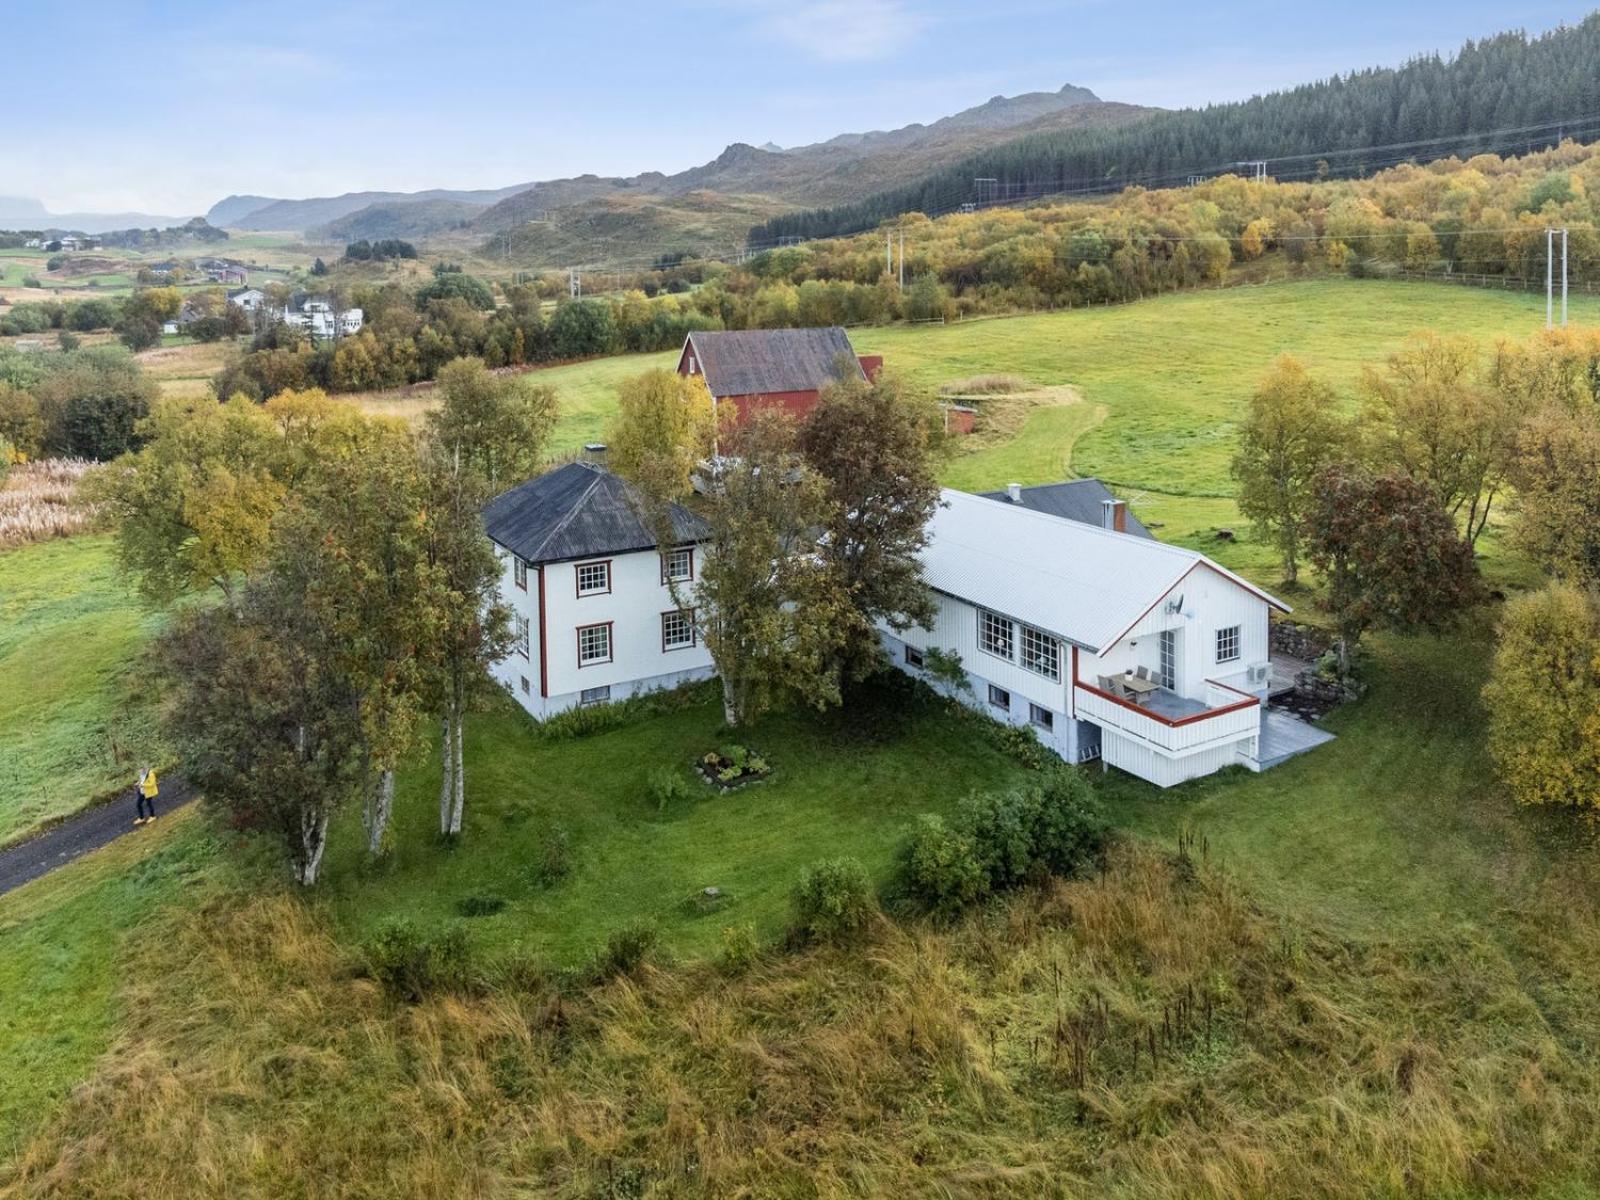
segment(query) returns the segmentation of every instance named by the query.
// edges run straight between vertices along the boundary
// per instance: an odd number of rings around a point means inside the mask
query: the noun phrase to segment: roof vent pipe
[[[1020,483],[1012,482],[1007,485],[1007,491],[1010,502],[1014,504],[1022,504],[1022,488]]]

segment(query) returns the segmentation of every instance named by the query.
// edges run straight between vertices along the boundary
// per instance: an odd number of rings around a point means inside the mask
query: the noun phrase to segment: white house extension
[[[673,543],[658,550],[638,495],[617,476],[592,463],[574,461],[497,496],[484,510],[485,527],[505,566],[499,593],[513,610],[515,643],[509,656],[494,666],[493,674],[534,717],[543,718],[581,704],[602,703],[711,676],[711,658],[697,636],[692,611],[675,605],[670,580],[682,596],[692,591],[707,528],[689,510],[672,506]]]
[[[1164,787],[1237,763],[1256,771],[1292,751],[1284,745],[1264,745],[1275,727],[1263,720],[1269,676],[1268,613],[1287,606],[1197,552],[1157,542],[1094,480],[1047,489],[1013,489],[1001,499],[946,490],[931,523],[921,565],[938,609],[932,629],[882,630],[886,649],[900,668],[929,680],[936,651],[958,655],[971,691],[962,697],[1004,721],[1032,724],[1042,741],[1071,763],[1097,759]],[[1313,744],[1327,736],[1304,726]],[[1098,507],[1100,521],[1081,520]],[[1075,510],[1079,520],[1053,514]]]

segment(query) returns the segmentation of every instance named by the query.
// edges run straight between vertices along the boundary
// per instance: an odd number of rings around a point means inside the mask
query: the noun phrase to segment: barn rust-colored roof
[[[845,377],[865,378],[846,332],[838,326],[823,328],[733,331],[695,331],[686,340],[713,397],[812,391]]]
[[[594,463],[571,462],[495,497],[484,509],[485,529],[491,540],[531,564],[556,562],[653,549],[658,544],[647,523],[645,504],[636,491],[619,477]],[[670,510],[675,545],[703,540],[709,531],[703,520],[675,503]]]

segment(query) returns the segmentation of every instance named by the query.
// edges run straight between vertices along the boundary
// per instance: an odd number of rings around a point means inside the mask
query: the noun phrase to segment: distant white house
[[[930,525],[921,565],[938,612],[930,628],[882,629],[884,645],[896,665],[1010,724],[1032,724],[1041,741],[1070,762],[1100,760],[1165,788],[1236,763],[1256,771],[1327,736],[1302,725],[1308,736],[1288,746],[1263,717],[1270,675],[1269,613],[1286,605],[1197,552],[1161,543],[1129,519],[1124,504],[1095,482],[1051,496],[1046,489],[1013,488],[997,497],[946,491]],[[959,660],[960,684],[944,680],[932,669]]]
[[[246,287],[228,293],[228,301],[249,313],[255,314],[265,303],[266,296],[262,289]]]
[[[505,565],[499,593],[513,613],[515,639],[511,653],[493,667],[492,674],[533,715],[540,719],[579,705],[603,703],[712,676],[712,661],[697,632],[692,608],[679,608],[668,582],[677,584],[680,596],[692,590],[699,567],[705,524],[685,508],[672,507],[673,542],[661,548],[643,520],[641,499],[616,475],[593,463],[575,461],[497,496],[484,510],[485,529]]]
[[[286,324],[307,329],[313,339],[320,340],[351,335],[360,332],[364,322],[364,314],[360,308],[338,310],[326,297],[311,297],[291,302],[282,309],[281,320]]]

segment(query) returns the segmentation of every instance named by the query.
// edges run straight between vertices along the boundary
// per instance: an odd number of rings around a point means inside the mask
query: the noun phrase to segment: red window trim
[[[579,599],[611,594],[613,582],[613,559],[608,558],[599,560],[590,560],[574,563],[574,575],[575,597]],[[606,569],[606,586],[604,590],[583,591],[581,587],[581,577],[580,572],[582,567],[605,565]]]
[[[690,648],[696,648],[698,644],[698,629],[694,622],[695,608],[691,607],[684,609],[665,610],[660,613],[662,623],[661,632],[661,645],[663,654]],[[678,614],[686,614],[690,624],[691,639],[690,643],[671,646],[666,643],[665,622],[666,617]]]
[[[575,647],[577,655],[577,664],[579,669],[613,663],[615,654],[613,621],[603,621],[575,627]],[[607,639],[608,657],[603,660],[596,659],[585,662],[582,656],[581,643],[581,635],[584,631],[602,627],[607,629]]]
[[[670,554],[682,551],[686,551],[689,555],[689,573],[683,581],[691,582],[696,578],[695,561],[695,546],[680,546],[659,554],[660,564],[660,582],[665,587],[669,582],[667,571],[667,561]]]

